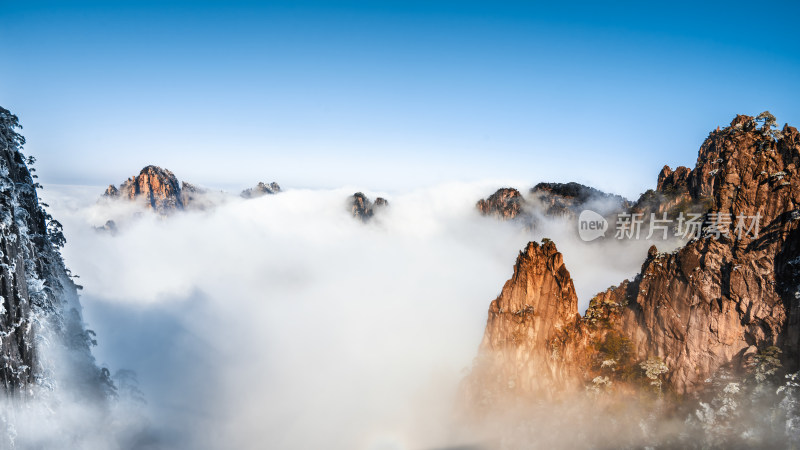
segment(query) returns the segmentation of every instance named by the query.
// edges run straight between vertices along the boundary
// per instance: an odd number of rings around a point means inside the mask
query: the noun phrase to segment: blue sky
[[[0,41],[5,49],[0,80],[0,104],[19,115],[43,183],[98,184],[118,183],[151,162],[171,169],[182,179],[209,186],[236,188],[274,179],[286,187],[330,187],[346,185],[388,191],[449,181],[516,180],[529,186],[541,181],[579,181],[632,196],[652,186],[662,165],[693,165],[698,147],[711,129],[729,123],[736,113],[756,114],[768,108],[781,123],[800,124],[800,32],[797,3],[773,3],[768,10],[753,3],[669,3],[649,7],[637,2],[595,3],[447,2],[14,2],[0,1]]]

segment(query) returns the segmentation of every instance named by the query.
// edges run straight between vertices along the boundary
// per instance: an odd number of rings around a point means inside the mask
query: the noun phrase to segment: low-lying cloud
[[[44,196],[54,214],[64,225],[68,243],[63,252],[67,265],[82,278],[84,315],[89,327],[97,331],[96,359],[114,371],[121,368],[135,370],[146,398],[145,413],[152,423],[154,439],[169,448],[354,448],[383,449],[430,448],[469,443],[470,437],[459,434],[451,422],[457,385],[474,357],[485,326],[487,308],[511,274],[516,256],[529,240],[554,239],[573,276],[583,310],[593,294],[637,273],[649,244],[603,240],[586,244],[578,238],[574,222],[544,221],[534,230],[479,216],[473,205],[498,186],[487,184],[449,184],[386,196],[392,204],[366,225],[350,217],[345,201],[356,189],[296,190],[249,200],[232,197],[212,210],[178,213],[162,219],[154,214],[135,214],[135,204],[95,202],[102,189],[48,186]],[[118,219],[118,235],[94,231],[109,218]]]

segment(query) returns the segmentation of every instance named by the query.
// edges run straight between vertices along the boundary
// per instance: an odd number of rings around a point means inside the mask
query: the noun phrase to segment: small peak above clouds
[[[112,209],[125,217],[106,217],[106,225],[94,228],[100,231],[108,231],[107,222],[120,224],[129,216],[137,217],[141,215],[143,209],[157,213],[160,217],[166,217],[180,211],[208,211],[230,200],[234,196],[228,193],[209,189],[184,181],[180,181],[172,171],[153,165],[148,165],[141,170],[138,175],[130,177],[118,186],[109,185],[101,198],[108,204],[114,203],[118,208]],[[265,183],[260,181],[256,186],[242,191],[239,197],[247,199],[256,198],[281,192],[281,188],[277,182]],[[137,206],[134,208],[123,207],[125,203]]]
[[[281,192],[281,188],[276,182],[272,182],[268,184],[260,182],[253,188],[246,189],[241,192],[240,196],[247,199],[260,197],[266,195],[273,195]]]
[[[357,192],[350,197],[350,210],[354,218],[357,218],[366,223],[371,220],[377,211],[389,206],[389,201],[382,197],[377,197],[374,203],[364,194],[361,192]]]
[[[486,216],[490,215],[503,220],[507,220],[516,218],[523,213],[523,209],[527,206],[525,200],[517,189],[508,187],[499,189],[493,194],[486,199],[482,199],[477,202],[476,206],[482,215]]]
[[[184,208],[184,202],[181,196],[181,187],[176,176],[170,171],[154,165],[149,165],[142,169],[138,175],[127,179],[117,188],[113,185],[108,186],[104,194],[104,198],[117,199],[123,199],[143,202],[146,208],[153,210],[161,214],[167,214]]]

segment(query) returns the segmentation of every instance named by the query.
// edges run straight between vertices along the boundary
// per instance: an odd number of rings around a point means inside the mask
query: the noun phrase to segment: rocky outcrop
[[[466,382],[470,398],[479,401],[486,392],[543,395],[584,385],[597,376],[608,375],[623,383],[641,375],[638,364],[653,357],[665,364],[664,387],[682,395],[703,388],[704,381],[723,367],[745,371],[752,356],[773,345],[783,350],[785,368],[797,371],[800,353],[800,133],[786,125],[780,133],[757,125],[753,117],[737,116],[729,127],[712,132],[701,147],[695,169],[664,169],[659,176],[657,193],[684,197],[695,203],[706,204],[702,234],[668,255],[652,247],[637,277],[595,296],[584,316],[570,323],[569,318],[574,312],[567,270],[561,268],[561,259],[550,243],[538,247],[531,243],[518,259],[512,278],[490,307],[487,327],[475,367]],[[656,199],[652,207],[667,210],[675,207]],[[547,348],[553,349],[552,359],[544,358]],[[746,230],[756,219],[761,226]]]
[[[511,395],[565,392],[579,373],[571,373],[577,366],[563,364],[564,341],[580,329],[580,316],[578,312],[578,301],[570,274],[564,264],[563,258],[551,241],[545,241],[542,245],[532,242],[518,255],[512,278],[506,282],[500,295],[491,303],[485,334],[480,346],[479,361],[472,374],[470,391],[479,403],[489,397]]]
[[[525,201],[519,191],[513,188],[501,188],[486,199],[482,199],[477,202],[476,207],[481,214],[485,216],[492,216],[504,220],[514,219],[523,214]]]
[[[120,193],[118,189],[113,185],[109,185],[106,189],[103,195],[103,197],[110,198],[116,198],[120,197]]]
[[[349,206],[353,217],[357,218],[366,223],[371,220],[378,210],[388,207],[389,203],[387,200],[381,197],[376,198],[374,203],[361,192],[357,192],[350,197]]]
[[[185,210],[194,210],[203,211],[212,209],[225,201],[221,191],[217,192],[208,190],[186,182],[181,182],[180,198]]]
[[[0,382],[8,397],[25,398],[55,389],[73,389],[86,399],[105,399],[111,387],[108,372],[98,368],[90,351],[93,336],[84,328],[77,292],[78,287],[72,280],[59,252],[65,241],[60,224],[43,209],[37,195],[38,185],[31,176],[33,158],[25,158],[21,152],[25,139],[16,132],[19,120],[6,109],[0,108],[0,349],[3,361],[0,367]],[[0,446],[8,445],[6,437],[0,435]]]
[[[180,190],[180,199],[182,204],[186,207],[198,202],[201,196],[205,196],[207,190],[186,182],[182,182]]]
[[[240,196],[247,199],[261,197],[265,195],[270,195],[279,193],[281,190],[280,186],[275,182],[268,184],[262,183],[264,182],[260,182],[253,188],[246,189],[241,192]]]
[[[102,233],[107,233],[113,236],[118,233],[118,229],[115,220],[107,220],[104,226],[94,227],[95,231]]]
[[[122,200],[139,202],[148,209],[164,216],[182,210],[205,210],[213,208],[225,200],[222,192],[213,192],[184,181],[180,183],[177,178],[170,170],[151,165],[142,169],[137,176],[131,177],[118,187],[110,185],[103,194],[103,198],[111,200]],[[262,195],[257,194],[259,187],[263,185],[266,189],[273,189],[275,193],[281,189],[274,182],[269,186],[259,183],[255,190],[246,190],[255,196]]]
[[[657,190],[649,190],[642,194],[635,204],[631,207],[629,213],[642,213],[645,220],[649,220],[651,214],[662,219],[665,213],[669,219],[675,219],[682,214],[689,214],[704,213],[712,207],[713,200],[710,194],[692,189],[690,184],[697,175],[691,170],[682,166],[673,171],[669,166],[664,166],[658,177]]]
[[[530,190],[530,194],[541,203],[545,216],[558,216],[574,218],[578,216],[583,209],[590,208],[604,216],[613,212],[625,211],[629,207],[629,203],[625,198],[618,195],[609,194],[594,188],[573,182],[567,183],[539,183]]]
[[[590,209],[604,216],[627,211],[631,205],[626,199],[620,196],[606,193],[596,189],[574,182],[568,183],[540,183],[530,189],[527,200],[516,188],[500,188],[488,198],[477,201],[476,207],[482,215],[494,217],[503,220],[514,220],[524,223],[528,226],[533,228],[541,217],[576,219],[583,209]]]
[[[683,166],[677,167],[674,172],[670,167],[665,165],[662,169],[658,176],[657,183],[657,191],[664,193],[688,193],[690,169]]]
[[[110,198],[117,198],[135,201],[142,201],[147,208],[162,214],[167,214],[176,210],[181,210],[185,207],[181,192],[181,187],[175,175],[170,171],[153,165],[144,167],[137,176],[131,177],[120,185],[119,190],[111,184],[105,191],[104,196]]]

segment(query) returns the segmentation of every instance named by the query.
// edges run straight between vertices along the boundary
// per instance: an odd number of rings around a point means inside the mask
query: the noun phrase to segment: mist
[[[511,275],[516,256],[529,240],[554,239],[574,280],[582,312],[594,294],[637,274],[650,243],[607,239],[586,244],[577,237],[575,224],[565,219],[543,219],[535,229],[479,216],[474,203],[500,187],[496,182],[453,183],[404,192],[365,192],[369,197],[386,196],[391,204],[366,224],[352,218],[345,201],[356,189],[296,190],[249,200],[230,196],[213,208],[158,217],[131,203],[99,202],[100,187],[47,186],[42,195],[53,215],[63,223],[68,242],[63,252],[66,265],[80,277],[85,322],[97,333],[96,359],[113,373],[121,369],[134,370],[145,401],[135,409],[148,421],[150,440],[167,448],[343,448],[386,449],[431,448],[472,444],[477,440],[454,422],[457,388],[475,356],[484,330],[487,308]],[[95,230],[113,218],[120,229],[115,235]]]

